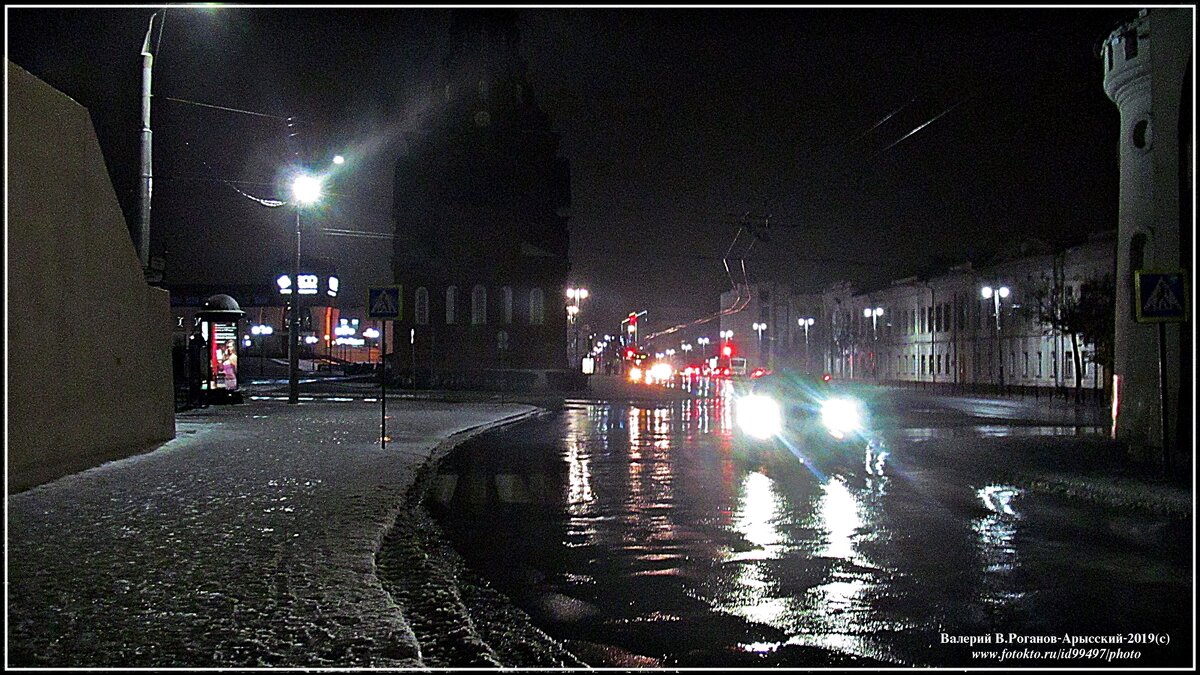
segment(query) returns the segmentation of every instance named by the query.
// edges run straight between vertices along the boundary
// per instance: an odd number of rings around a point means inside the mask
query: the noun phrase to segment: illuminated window
[[[535,288],[530,291],[529,300],[529,320],[531,325],[542,325],[544,320],[544,294],[541,289]]]
[[[511,287],[505,286],[502,290],[503,301],[504,321],[507,324],[511,324],[513,316],[513,292]]]
[[[482,285],[475,285],[472,290],[471,299],[471,325],[481,325],[486,324],[487,306],[486,288]]]
[[[422,325],[428,324],[429,318],[429,299],[428,290],[424,287],[417,287],[415,294],[415,320],[417,324]]]
[[[454,324],[456,320],[455,310],[457,291],[456,287],[452,285],[446,289],[446,325]]]

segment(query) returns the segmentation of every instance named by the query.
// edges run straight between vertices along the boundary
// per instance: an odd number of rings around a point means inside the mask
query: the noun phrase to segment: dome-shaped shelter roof
[[[203,318],[210,318],[231,320],[236,319],[244,314],[236,300],[230,296],[225,294],[219,294],[208,297],[203,303],[201,310],[196,314]]]

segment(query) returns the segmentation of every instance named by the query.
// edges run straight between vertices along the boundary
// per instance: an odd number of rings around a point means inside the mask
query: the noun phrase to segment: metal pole
[[[387,440],[386,429],[386,360],[385,358],[387,342],[386,337],[387,332],[386,327],[386,323],[382,322],[383,326],[383,330],[381,330],[380,375],[381,395],[381,449],[385,449]]]
[[[299,403],[299,347],[298,342],[300,338],[300,299],[298,278],[300,274],[301,234],[300,211],[297,207],[295,232],[296,244],[296,252],[293,269],[292,286],[291,328],[289,338],[289,404],[295,404]]]
[[[805,326],[805,374],[809,373],[811,370],[811,365],[809,347],[809,328],[807,324]]]
[[[158,12],[152,15],[145,38],[141,54],[143,58],[141,104],[141,176],[140,215],[138,233],[138,248],[140,263],[144,272],[149,266],[150,215],[152,187],[152,132],[150,126],[151,90],[153,55],[150,51],[150,40],[154,19],[158,16]]]
[[[1004,369],[1004,360],[1002,350],[1002,339],[1001,335],[1002,329],[1001,319],[1000,298],[998,289],[994,296],[994,303],[996,322],[996,335],[997,355],[999,363],[998,370],[1000,393],[1003,394],[1005,386]]]
[[[1161,465],[1165,477],[1169,467],[1168,450],[1168,400],[1166,364],[1166,327],[1165,322],[1159,322],[1158,328],[1160,403],[1160,419],[1162,450]]]
[[[932,285],[926,284],[929,291],[931,304],[927,318],[928,327],[930,332],[930,375],[932,384],[936,387],[936,336],[935,332],[936,326],[934,325],[936,297],[935,291]]]

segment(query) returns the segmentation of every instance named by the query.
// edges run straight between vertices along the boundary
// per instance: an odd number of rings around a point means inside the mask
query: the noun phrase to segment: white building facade
[[[1034,391],[1075,387],[1075,371],[1082,371],[1082,388],[1100,393],[1110,377],[1092,361],[1095,345],[1084,344],[1040,321],[1036,307],[1039,294],[1078,295],[1083,284],[1112,278],[1116,248],[1110,233],[1064,250],[1052,251],[1043,244],[1024,247],[1005,260],[977,269],[965,263],[928,278],[909,277],[872,291],[859,290],[849,282],[840,282],[814,294],[791,293],[784,284],[747,284],[722,295],[722,306],[733,310],[721,318],[721,331],[732,330],[738,353],[748,359],[751,367],[784,368],[829,374],[836,378],[887,383],[920,383],[979,391],[998,389]],[[764,325],[761,354],[755,324]],[[993,288],[991,298],[984,298],[983,287]],[[1007,288],[1007,296],[997,299],[1000,288]]]

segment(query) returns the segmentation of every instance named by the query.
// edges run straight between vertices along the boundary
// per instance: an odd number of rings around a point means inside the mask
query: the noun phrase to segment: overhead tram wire
[[[268,118],[281,121],[286,121],[291,118],[281,116],[258,112],[193,101],[172,97],[168,97],[164,96],[163,99],[168,101],[229,112],[253,116]]]

